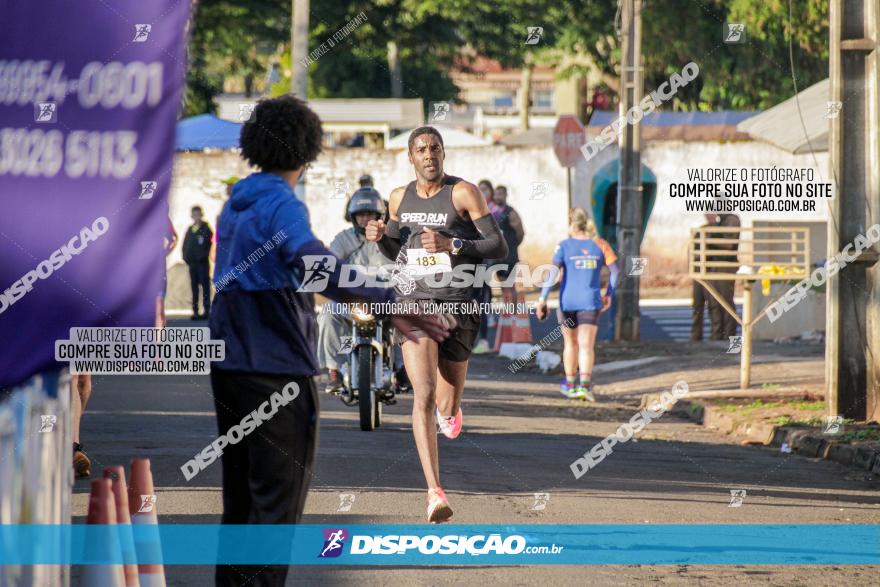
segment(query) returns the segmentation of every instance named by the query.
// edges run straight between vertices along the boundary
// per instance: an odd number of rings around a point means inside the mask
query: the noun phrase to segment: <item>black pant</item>
[[[209,263],[207,260],[203,262],[188,264],[190,277],[192,296],[192,306],[194,315],[199,315],[199,288],[201,288],[202,305],[204,309],[204,314],[208,315],[210,311],[210,286]]]
[[[706,302],[712,297],[699,282],[693,281],[692,306],[692,318],[691,341],[702,341],[703,337],[703,331],[704,313]]]
[[[709,295],[708,303],[711,326],[711,340],[728,340],[728,337],[736,335],[737,327],[737,322],[721,305],[713,296]],[[735,309],[734,300],[734,290],[735,282],[732,280],[718,280],[710,282],[718,293],[731,307]]]
[[[298,396],[236,444],[227,444],[222,456],[223,495],[222,524],[299,524],[305,503],[318,439],[318,401],[313,378],[227,371],[212,369],[211,382],[215,403],[219,433],[223,434],[292,381],[300,387]],[[217,565],[215,578],[216,586],[283,586],[288,572],[286,565]]]

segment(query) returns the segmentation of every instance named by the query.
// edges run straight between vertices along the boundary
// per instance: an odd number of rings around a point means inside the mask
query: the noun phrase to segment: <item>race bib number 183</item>
[[[442,272],[451,271],[451,259],[449,253],[445,252],[437,253],[429,253],[423,248],[417,249],[408,249],[407,252],[408,269],[411,274],[417,276],[422,276]]]

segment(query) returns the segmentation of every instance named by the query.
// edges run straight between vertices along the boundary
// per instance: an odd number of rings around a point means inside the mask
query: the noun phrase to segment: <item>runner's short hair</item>
[[[489,190],[493,192],[494,194],[494,188],[491,182],[487,179],[483,179],[478,182],[478,187],[482,187],[484,185],[488,186]]]
[[[498,185],[497,187],[496,185],[495,191],[502,190],[503,190],[507,193],[508,189],[505,185]]]
[[[321,151],[323,131],[320,119],[303,101],[290,94],[259,101],[250,119],[242,127],[240,137],[241,155],[248,162],[264,171],[282,170],[287,171],[298,169],[315,160]]]
[[[191,213],[197,211],[201,213],[203,213],[203,208],[202,210],[201,206],[196,205],[191,208]]]
[[[429,134],[435,136],[443,148],[444,146],[442,136],[436,128],[429,126],[423,126],[415,129],[410,133],[408,140],[408,150],[411,151],[417,137],[424,134]]]

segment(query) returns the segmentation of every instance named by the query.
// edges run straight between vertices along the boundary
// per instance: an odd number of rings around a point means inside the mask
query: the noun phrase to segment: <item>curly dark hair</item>
[[[264,171],[285,170],[295,170],[315,160],[321,151],[322,145],[322,126],[319,117],[301,100],[291,94],[259,101],[249,121],[242,126],[240,137],[241,156],[250,163]]]
[[[444,146],[443,139],[440,133],[436,128],[429,126],[423,126],[415,129],[410,133],[408,140],[408,150],[411,151],[417,137],[426,134],[436,136],[442,148]]]

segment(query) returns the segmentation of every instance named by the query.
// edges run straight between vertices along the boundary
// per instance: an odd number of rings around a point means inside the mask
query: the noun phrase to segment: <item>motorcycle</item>
[[[393,328],[388,319],[378,319],[373,315],[354,309],[350,315],[352,325],[350,341],[351,346],[347,363],[342,365],[342,387],[338,393],[342,402],[348,406],[359,405],[360,430],[371,431],[381,425],[382,405],[396,405],[395,394],[408,392],[410,388],[403,369],[396,373],[394,367],[394,345]]]

